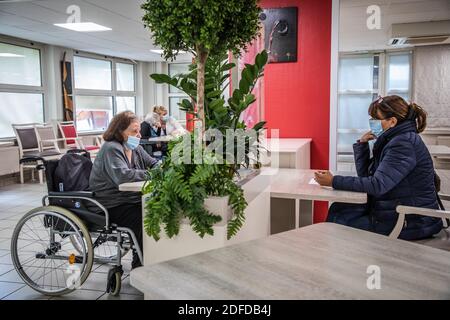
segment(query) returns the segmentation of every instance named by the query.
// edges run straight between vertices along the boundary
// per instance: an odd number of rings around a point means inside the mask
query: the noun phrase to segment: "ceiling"
[[[141,19],[143,13],[140,7],[143,0],[0,0],[0,34],[8,35],[38,42],[72,48],[79,50],[143,61],[162,61],[161,55],[150,52],[151,49],[156,49],[152,42],[149,30],[144,28]],[[390,27],[392,23],[399,23],[443,20],[450,19],[450,0],[340,0],[340,51],[358,51],[387,49]],[[81,22],[94,22],[112,28],[113,31],[81,33],[57,27],[53,23],[65,23],[69,15],[66,12],[67,7],[74,4],[81,8]],[[374,4],[380,6],[382,30],[368,30],[366,26],[367,15],[366,11],[367,7]],[[189,55],[179,55],[179,60],[190,60]]]
[[[79,50],[142,61],[162,61],[161,55],[150,52],[151,49],[158,49],[153,44],[149,30],[144,28],[141,18],[144,12],[139,7],[145,0],[10,0],[4,1],[0,0],[0,34],[7,35],[48,44],[72,48]],[[70,15],[65,12],[70,5],[78,5],[81,10],[81,22],[92,22],[112,28],[112,31],[96,32],[77,32],[54,26],[53,23],[65,23]],[[188,54],[178,56],[180,60],[188,58]]]
[[[339,43],[340,51],[353,51],[378,50],[392,48],[387,45],[390,35],[390,28],[393,23],[404,23],[430,21],[446,20],[450,20],[450,0],[340,0],[340,28]],[[369,5],[378,5],[381,10],[381,30],[368,30],[366,22],[369,16],[366,12]]]

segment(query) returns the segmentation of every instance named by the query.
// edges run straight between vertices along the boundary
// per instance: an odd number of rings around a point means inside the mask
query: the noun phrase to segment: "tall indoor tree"
[[[167,60],[173,60],[180,51],[190,52],[194,54],[197,67],[197,95],[196,100],[197,118],[201,123],[202,129],[205,130],[204,100],[205,96],[205,67],[208,56],[220,54],[226,51],[230,51],[237,56],[258,34],[258,19],[261,10],[258,5],[258,0],[148,0],[141,6],[145,13],[143,17],[144,25],[151,30],[154,43],[163,49],[163,57]]]

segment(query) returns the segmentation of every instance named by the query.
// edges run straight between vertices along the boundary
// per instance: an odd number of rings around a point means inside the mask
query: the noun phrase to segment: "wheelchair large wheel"
[[[92,243],[93,241],[94,257],[96,259],[113,259],[116,257],[118,248],[117,247],[117,241],[112,239],[111,240],[112,235],[106,235],[99,233],[91,233]],[[75,247],[80,253],[82,249],[82,245],[78,242],[78,238],[74,236],[70,236],[70,240],[71,240],[74,247]],[[120,248],[121,257],[123,258],[130,250],[127,248]]]
[[[25,283],[35,290],[45,295],[56,296],[69,293],[78,288],[84,283],[91,271],[93,263],[93,253],[91,237],[85,225],[78,217],[68,210],[57,206],[45,206],[31,210],[20,219],[13,233],[11,244],[12,261],[16,270]],[[70,236],[76,237],[79,243],[83,244],[80,248],[80,253],[72,244]]]

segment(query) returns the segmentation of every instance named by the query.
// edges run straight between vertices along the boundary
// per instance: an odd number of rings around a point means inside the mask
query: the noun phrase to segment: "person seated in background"
[[[398,217],[396,206],[401,205],[438,209],[437,194],[434,182],[435,174],[432,159],[427,148],[419,135],[425,129],[427,114],[421,107],[414,103],[409,104],[401,97],[394,95],[378,99],[370,104],[369,110],[371,131],[366,133],[353,145],[355,161],[358,177],[333,175],[328,171],[316,172],[315,179],[321,186],[331,186],[335,189],[368,193],[368,203],[364,205],[333,203],[329,210],[327,221],[341,224],[386,235],[390,234],[396,224]],[[442,219],[415,215],[407,215],[403,229],[400,235],[400,239],[411,240],[427,238],[439,232],[443,226]],[[369,141],[375,140],[373,147],[373,156],[370,157]]]
[[[153,167],[157,162],[157,160],[148,155],[139,144],[140,140],[140,128],[139,121],[136,115],[129,111],[125,111],[118,114],[113,118],[103,136],[105,141],[97,155],[92,168],[89,181],[89,189],[95,193],[95,197],[102,205],[108,209],[110,221],[122,227],[128,227],[134,232],[142,249],[142,217],[141,194],[138,192],[123,192],[119,191],[119,185],[127,182],[144,181],[146,178],[147,169]],[[133,254],[132,267],[134,268],[140,265],[138,256],[134,250]]]
[[[164,129],[162,129],[160,108],[165,108],[161,106],[154,106],[153,111],[146,115],[145,119],[141,124],[141,131],[142,139],[147,139],[153,137],[157,137],[166,135],[166,133]]]
[[[187,130],[183,128],[181,124],[173,117],[168,115],[168,111],[165,107],[161,106],[160,108],[159,106],[158,113],[160,114],[161,120],[161,125],[165,130],[166,134],[171,136],[178,137],[188,132],[187,131]]]
[[[150,137],[151,138],[165,136],[166,134],[166,129],[162,127],[161,112],[161,108],[166,109],[162,106],[153,106],[153,111],[148,114],[145,119],[141,124],[141,133],[142,139],[141,141],[145,150],[151,155],[160,158],[166,155],[168,147],[167,143],[165,142],[152,143],[148,141]]]

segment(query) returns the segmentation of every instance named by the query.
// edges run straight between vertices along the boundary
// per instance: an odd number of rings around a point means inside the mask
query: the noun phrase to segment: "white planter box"
[[[214,236],[206,235],[202,238],[196,233],[192,229],[187,220],[180,225],[180,231],[178,235],[170,240],[162,231],[160,240],[156,241],[147,235],[144,230],[143,237],[143,243],[144,265],[148,265],[218,248],[229,245],[268,236],[270,233],[270,205],[269,176],[258,175],[243,184],[244,194],[248,204],[245,212],[246,220],[240,231],[231,239],[227,241],[227,223],[232,215],[232,211],[228,205],[228,197],[210,197],[205,200],[205,206],[211,213],[222,216],[222,221],[218,223],[213,227],[214,231]],[[143,195],[143,209],[145,206],[145,200],[148,195]]]

